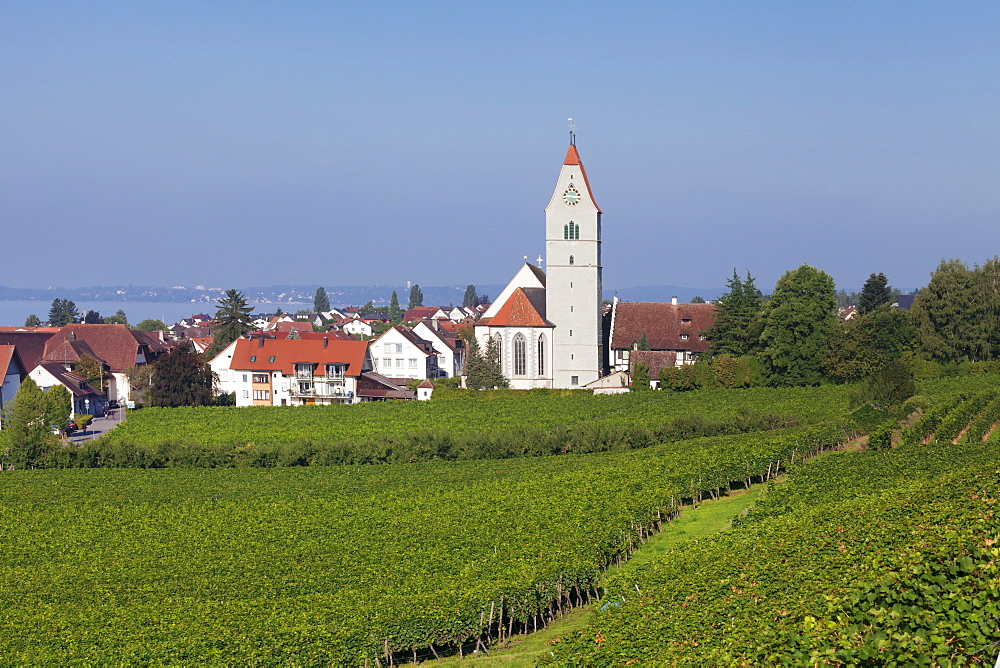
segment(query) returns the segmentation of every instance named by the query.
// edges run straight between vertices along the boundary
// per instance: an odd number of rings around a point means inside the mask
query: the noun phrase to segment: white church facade
[[[550,388],[577,389],[597,380],[601,373],[601,307],[602,285],[601,247],[601,211],[594,198],[587,175],[572,138],[552,195],[545,209],[546,228],[546,272],[526,262],[474,327],[477,340],[484,351],[490,338],[497,344],[502,372],[514,389]]]

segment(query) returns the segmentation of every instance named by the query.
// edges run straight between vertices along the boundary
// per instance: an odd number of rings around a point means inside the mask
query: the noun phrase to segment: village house
[[[0,427],[3,423],[4,409],[14,398],[22,381],[27,375],[27,371],[14,345],[0,345],[0,369],[3,373],[0,389]]]
[[[368,343],[363,341],[346,341],[329,335],[305,338],[305,333],[302,338],[240,338],[230,344],[209,363],[219,379],[219,389],[225,393],[235,393],[237,406],[265,405],[263,406],[349,404],[358,402],[358,381],[363,373],[371,370],[372,366],[368,353]]]
[[[437,362],[438,356],[431,342],[425,340],[406,327],[398,325],[389,329],[371,343],[371,353],[375,372],[391,379],[422,379],[439,377],[439,372]]]
[[[662,363],[664,359],[677,366],[693,363],[698,354],[706,352],[710,345],[704,333],[712,324],[716,306],[709,303],[679,303],[675,297],[671,302],[627,302],[615,300],[612,306],[609,341],[609,364],[612,371],[629,371],[630,352],[643,348],[662,353],[657,359]]]
[[[425,340],[430,342],[437,356],[438,377],[451,377],[463,375],[466,358],[465,344],[461,337],[456,334],[441,328],[441,320],[421,320],[413,328],[413,333]]]

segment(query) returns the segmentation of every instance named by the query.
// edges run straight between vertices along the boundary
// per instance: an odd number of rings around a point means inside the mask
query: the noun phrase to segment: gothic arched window
[[[503,346],[502,339],[501,335],[497,332],[492,339],[495,345],[496,361],[502,366],[503,356],[502,352]]]
[[[564,239],[571,240],[579,240],[579,226],[575,222],[571,221],[566,225],[564,225]]]
[[[572,265],[574,264],[574,258],[571,254],[569,257],[569,264]]]
[[[545,372],[545,342],[544,335],[540,335],[537,342],[537,367],[539,376],[544,376]]]
[[[526,375],[526,342],[525,337],[519,333],[513,338],[513,375]]]

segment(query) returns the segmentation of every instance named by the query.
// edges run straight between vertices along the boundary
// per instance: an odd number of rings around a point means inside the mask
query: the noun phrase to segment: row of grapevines
[[[689,543],[657,561],[649,561],[610,577],[607,596],[619,605],[606,605],[587,627],[556,643],[547,661],[559,665],[623,665],[640,662],[652,665],[802,665],[896,663],[909,665],[987,663],[993,658],[990,649],[1000,635],[1000,550],[996,538],[1000,525],[1000,454],[987,443],[904,446],[888,452],[836,453],[792,471],[787,487],[770,490],[756,519],[714,538]]]
[[[8,662],[28,664],[118,663],[266,663],[360,665],[458,645],[546,620],[554,608],[592,592],[601,571],[634,548],[687,497],[699,497],[750,477],[760,479],[786,462],[840,441],[843,430],[819,425],[770,432],[697,439],[630,452],[524,460],[432,463],[377,467],[145,470],[98,469],[6,472],[0,494],[0,551],[6,558],[0,597],[0,652]]]

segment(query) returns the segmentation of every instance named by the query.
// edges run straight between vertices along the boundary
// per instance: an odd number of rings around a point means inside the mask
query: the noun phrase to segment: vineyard
[[[791,471],[788,482],[768,490],[764,498],[731,532],[685,545],[663,559],[608,577],[606,604],[587,629],[556,644],[547,660],[559,665],[621,665],[635,660],[650,664],[865,664],[893,662],[899,665],[993,664],[1000,632],[1000,436],[980,425],[1000,419],[995,390],[944,393],[921,418],[901,432],[902,445],[892,450],[832,453]]]
[[[64,466],[197,467],[403,463],[437,460],[493,459],[558,454],[632,450],[682,438],[750,432],[819,422],[846,415],[846,388],[830,386],[824,388],[723,390],[679,394],[650,392],[596,397],[581,391],[479,392],[439,391],[431,402],[373,403],[348,406],[142,409],[106,437],[71,453]]]
[[[475,646],[547,622],[565,606],[591,599],[603,569],[627,556],[688,498],[719,494],[732,484],[763,479],[785,462],[838,443],[844,436],[837,427],[808,426],[751,434],[696,439],[629,452],[512,460],[348,467],[139,470],[89,469],[6,472],[0,494],[0,550],[5,556],[0,605],[0,651],[9,663],[54,664],[99,662],[102,657],[124,663],[274,663],[372,665]]]

